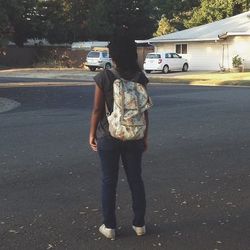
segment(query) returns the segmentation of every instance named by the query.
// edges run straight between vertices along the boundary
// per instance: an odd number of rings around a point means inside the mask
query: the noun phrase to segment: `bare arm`
[[[91,147],[94,151],[97,151],[96,134],[97,127],[99,122],[101,118],[101,116],[105,109],[104,104],[104,99],[102,90],[96,85],[95,90],[94,101],[92,113],[91,118],[90,128],[89,139],[89,143]]]
[[[145,149],[144,150],[145,152],[148,148],[148,132],[149,122],[148,111],[146,110],[144,114],[145,114],[146,126],[145,134],[144,135],[144,139],[143,137],[144,141]]]

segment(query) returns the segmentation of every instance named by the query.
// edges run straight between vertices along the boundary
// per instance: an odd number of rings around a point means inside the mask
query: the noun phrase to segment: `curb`
[[[214,82],[210,82],[206,79],[202,80],[204,79],[196,80],[198,79],[187,79],[183,80],[170,78],[152,77],[148,77],[151,84],[152,83],[156,83],[173,85],[181,85],[198,86],[217,87],[223,86],[234,87],[250,87],[250,80],[248,81],[240,81],[242,80],[236,81],[237,80],[231,81],[222,81],[219,83]]]
[[[9,83],[0,83],[0,88],[6,88],[23,87],[41,87],[66,86],[90,86],[94,84],[94,82],[93,81],[89,81],[69,82],[56,82],[50,81],[52,82],[29,82]]]
[[[10,68],[4,69],[6,68],[1,69],[0,67],[0,72],[14,72],[23,71],[21,72],[34,71],[32,72],[37,71],[78,71],[80,72],[85,71],[83,69],[79,68],[65,68],[61,67],[63,68],[57,67],[59,68],[40,67],[42,68]]]

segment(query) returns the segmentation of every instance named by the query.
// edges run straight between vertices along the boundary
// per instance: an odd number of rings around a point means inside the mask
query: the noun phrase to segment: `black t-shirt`
[[[103,70],[94,77],[94,79],[99,88],[103,91],[104,99],[107,106],[109,112],[111,113],[113,110],[113,83],[118,77],[119,79],[119,74],[113,70]],[[97,138],[100,138],[106,136],[110,136],[109,130],[108,127],[109,127],[106,114],[105,107],[104,105],[100,121],[98,125],[97,132]],[[145,86],[147,85],[148,81],[148,79],[143,72],[137,72],[133,78],[126,80],[131,80],[139,83]]]

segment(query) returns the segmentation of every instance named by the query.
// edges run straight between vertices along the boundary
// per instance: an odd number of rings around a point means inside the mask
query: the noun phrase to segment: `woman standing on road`
[[[121,158],[132,195],[132,206],[134,214],[134,218],[132,223],[132,227],[137,235],[142,235],[146,233],[145,223],[144,216],[145,218],[146,203],[144,185],[141,175],[142,155],[147,148],[148,114],[145,110],[146,129],[143,138],[136,140],[131,140],[125,141],[117,139],[111,136],[109,130],[109,125],[106,114],[105,107],[112,113],[114,100],[113,97],[113,82],[119,77],[126,80],[135,81],[144,86],[148,84],[148,79],[139,67],[137,60],[137,52],[136,43],[121,32],[124,35],[115,36],[108,46],[110,55],[114,65],[114,69],[110,70],[104,70],[94,77],[96,83],[94,100],[89,137],[89,143],[92,149],[98,152],[101,163],[102,175],[102,203],[103,223],[98,230],[106,237],[111,239],[115,239],[116,220],[115,209],[116,205],[116,190],[118,178],[119,166],[119,160]]]

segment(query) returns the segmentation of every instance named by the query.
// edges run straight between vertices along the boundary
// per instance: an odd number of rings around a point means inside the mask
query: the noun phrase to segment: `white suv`
[[[147,54],[145,61],[143,66],[146,73],[151,73],[151,71],[162,71],[163,73],[167,73],[170,71],[187,71],[189,66],[188,63],[187,59],[182,58],[181,56],[175,53],[161,52],[157,53],[151,53]]]
[[[94,71],[98,68],[110,69],[112,66],[112,61],[110,57],[109,58],[109,53],[106,51],[90,51],[87,56],[85,66],[86,66],[92,71]]]

